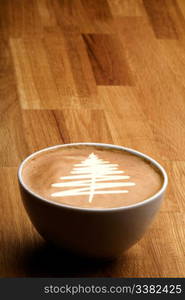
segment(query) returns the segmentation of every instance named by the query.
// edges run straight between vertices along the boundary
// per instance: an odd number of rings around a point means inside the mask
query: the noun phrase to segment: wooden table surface
[[[185,277],[185,192],[184,188],[185,172],[185,1],[180,0],[30,0],[0,0],[0,168],[0,277],[38,276],[49,277],[103,277]],[[111,143],[133,148],[150,155],[165,167],[169,176],[169,186],[165,201],[155,221],[142,240],[125,253],[116,262],[104,263],[81,260],[45,243],[31,224],[24,210],[19,193],[16,174],[19,162],[32,152],[48,146],[62,143],[87,142]]]

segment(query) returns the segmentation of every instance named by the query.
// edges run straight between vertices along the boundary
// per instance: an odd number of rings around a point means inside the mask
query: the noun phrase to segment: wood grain
[[[183,186],[185,175],[185,127],[184,123],[185,115],[185,8],[184,1],[178,0],[66,0],[22,0],[0,0],[0,183],[1,204],[0,209],[0,277],[106,277],[185,277],[185,194]],[[23,158],[35,151],[55,144],[86,141],[118,144],[133,148],[150,155],[164,166],[169,176],[169,185],[165,200],[155,221],[142,240],[115,261],[107,263],[87,261],[71,255],[46,243],[39,235],[31,224],[22,205],[17,180],[17,167]]]
[[[178,34],[177,35],[176,27],[170,14],[170,6],[174,6],[175,1],[171,0],[166,0],[162,1],[158,0],[157,1],[149,0],[144,0],[143,3],[146,10],[149,18],[151,22],[152,26],[157,38],[168,39],[173,39],[177,38]]]
[[[97,85],[132,85],[131,80],[131,76],[129,68],[124,56],[124,50],[122,44],[116,36],[112,35],[88,34],[90,35],[83,35],[84,40],[87,48],[88,53],[92,66]]]
[[[181,160],[184,156],[182,136],[184,128],[182,125],[184,113],[184,80],[182,68],[184,64],[184,54],[183,54],[181,42],[174,40],[156,40],[150,33],[150,28],[147,28],[147,23],[141,21],[139,26],[139,19],[136,20],[138,26],[137,27],[133,19],[122,19],[124,18],[118,20],[120,27],[120,34],[122,38],[122,42],[127,45],[129,54],[127,56],[130,67],[132,71],[135,75],[134,79],[136,84],[135,88],[137,92],[137,97],[142,98],[142,110],[148,119],[158,146],[158,152],[161,153],[161,157],[166,160],[173,159]],[[144,40],[141,40],[141,32],[143,32]],[[131,40],[128,31],[128,27],[132,36]],[[179,54],[174,55],[174,51]],[[169,83],[173,81],[173,85]]]
[[[71,110],[67,110],[59,111],[54,111],[55,118],[61,133],[64,132],[68,132],[68,137],[64,138],[66,143],[69,142],[92,142],[109,143],[113,142],[110,130],[103,110],[95,110],[81,109]]]
[[[12,37],[17,38],[25,36],[32,36],[39,35],[42,33],[43,29],[40,16],[39,17],[39,12],[37,4],[37,1],[33,0],[28,1],[24,0],[20,1],[10,0],[3,0],[1,1],[0,2],[0,32],[5,35],[7,35],[7,34]]]
[[[65,0],[62,1],[58,0],[56,1],[51,1],[49,2],[54,12],[56,17],[57,23],[62,30],[64,32],[68,34],[73,33],[114,33],[114,20],[108,4],[107,0],[73,0],[69,1]]]
[[[111,19],[112,15],[112,14],[109,7],[107,0],[83,0],[81,1],[89,19],[96,19],[103,20]]]
[[[58,127],[58,123],[52,110],[24,110],[23,113],[23,123],[24,137],[30,152],[33,152],[46,147],[52,146],[58,144],[65,143],[64,137],[62,135],[62,131],[60,131]],[[37,124],[36,128],[35,124]]]
[[[49,33],[43,38],[38,38],[11,39],[11,48],[15,63],[15,69],[18,81],[21,105],[23,109],[59,109],[62,107],[68,107],[75,105],[80,106],[83,101],[83,98],[94,96],[96,99],[96,86],[95,81],[88,58],[83,41],[81,36],[64,37]],[[97,102],[92,100],[89,106],[92,107]],[[34,72],[37,75],[33,76]]]
[[[142,0],[108,0],[109,6],[111,7],[111,11],[114,16],[141,16],[145,15],[145,10],[143,6]]]
[[[0,162],[0,166],[7,167],[13,166],[17,166],[24,157],[29,153],[24,137],[22,125],[22,113],[20,108],[17,90],[12,58],[10,48],[9,41],[2,39],[0,41],[0,141],[1,139],[0,148],[0,155],[1,159]]]

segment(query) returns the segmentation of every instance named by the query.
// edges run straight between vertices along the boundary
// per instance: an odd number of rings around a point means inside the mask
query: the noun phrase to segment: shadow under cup
[[[151,158],[146,155],[134,150],[127,148],[108,144],[90,143],[74,143],[72,144],[67,144],[46,148],[34,153],[26,158],[21,164],[18,171],[18,179],[23,202],[25,208],[33,224],[39,233],[47,240],[55,244],[82,256],[107,259],[114,258],[118,256],[138,241],[143,235],[159,209],[166,190],[168,180],[166,172],[161,165]],[[83,146],[103,147],[109,149],[126,151],[144,159],[154,166],[160,173],[163,179],[163,183],[161,188],[158,192],[148,199],[129,206],[101,209],[96,209],[75,207],[62,204],[45,199],[31,191],[25,183],[22,177],[22,171],[25,163],[34,156],[42,152],[54,149],[58,147]]]

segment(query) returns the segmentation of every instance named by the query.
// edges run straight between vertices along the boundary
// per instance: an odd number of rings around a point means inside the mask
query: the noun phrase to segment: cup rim
[[[164,193],[168,184],[168,176],[164,168],[155,160],[149,156],[145,154],[134,149],[122,146],[104,143],[86,142],[77,142],[79,143],[57,144],[59,145],[50,146],[34,152],[28,156],[20,163],[17,174],[20,185],[30,194],[38,199],[47,203],[55,206],[60,207],[71,210],[75,210],[100,213],[104,212],[119,211],[133,209],[154,201]],[[32,191],[24,182],[22,175],[22,170],[25,163],[30,159],[38,154],[42,152],[49,151],[53,149],[61,148],[70,146],[95,146],[99,147],[110,148],[119,150],[126,151],[139,157],[141,157],[148,161],[153,165],[159,170],[163,177],[163,182],[162,186],[157,193],[146,199],[141,201],[134,204],[129,205],[120,207],[104,208],[87,208],[67,205],[62,203],[55,202],[51,200],[45,198]]]

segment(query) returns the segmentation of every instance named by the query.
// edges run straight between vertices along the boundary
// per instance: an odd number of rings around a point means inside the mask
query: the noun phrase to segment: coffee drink
[[[163,185],[163,176],[155,166],[145,159],[129,152],[122,150],[100,146],[74,145],[64,147],[58,147],[45,150],[38,153],[29,158],[24,164],[22,171],[22,180],[29,190],[47,200],[74,207],[102,209],[129,206],[147,199],[157,193]]]

